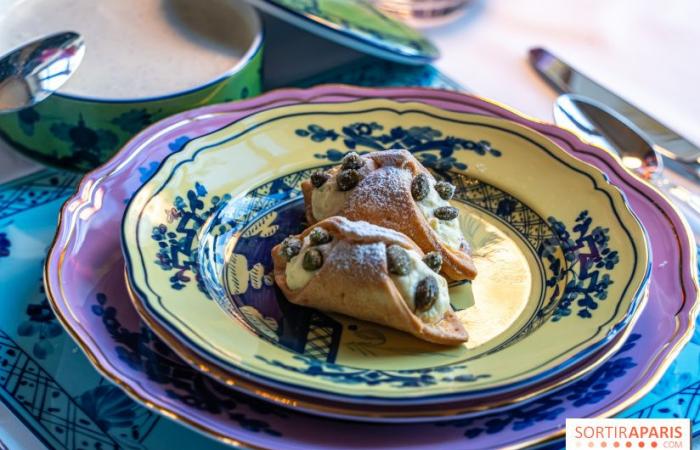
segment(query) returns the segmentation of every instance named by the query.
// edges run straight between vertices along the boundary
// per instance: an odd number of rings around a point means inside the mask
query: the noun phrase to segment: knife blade
[[[581,73],[545,49],[541,48],[532,48],[529,53],[529,60],[534,69],[551,85],[560,93],[572,93],[584,96],[600,102],[616,111],[646,133],[653,143],[657,146],[657,150],[667,157],[689,163],[700,163],[700,148],[670,128],[626,100],[620,97]]]

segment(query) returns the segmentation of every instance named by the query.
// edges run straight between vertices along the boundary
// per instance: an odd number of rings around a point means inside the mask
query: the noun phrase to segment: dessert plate
[[[615,345],[608,345],[590,358],[580,362],[563,376],[546,379],[537,384],[498,396],[481,397],[476,401],[462,401],[423,406],[413,406],[409,409],[402,406],[380,408],[374,404],[371,408],[339,402],[321,401],[316,398],[307,398],[297,395],[292,400],[287,392],[277,391],[250,383],[246,384],[241,379],[231,380],[229,375],[217,372],[215,367],[211,366],[188,349],[169,338],[167,345],[196,368],[206,367],[208,372],[225,381],[225,383],[285,406],[293,405],[295,409],[332,417],[359,418],[364,421],[395,422],[422,421],[440,417],[465,417],[488,411],[492,412],[538,396],[598,367],[622,344],[629,330],[627,329],[616,338]],[[256,107],[256,101],[244,102],[240,111],[234,111],[234,105],[227,105],[229,109],[219,113],[207,112],[200,116],[196,114],[189,118],[181,117],[161,132],[153,136],[145,136],[141,144],[148,145],[168,153],[179,150],[187,140],[186,136],[197,136],[221,127],[232,121],[263,108],[271,107],[272,103]],[[121,258],[93,263],[96,270],[103,275],[99,277],[90,276],[75,282],[81,287],[94,285],[94,278],[100,278],[95,289],[105,298],[127,301],[122,280],[123,263]],[[133,175],[122,180],[122,187],[134,184],[127,189],[134,189],[155,170],[156,162],[145,163],[146,153],[134,152],[129,158],[129,163],[140,165]],[[110,227],[97,217],[96,221],[87,223],[82,239],[91,242],[105,242],[105,232]],[[109,195],[103,196],[104,206],[99,212],[111,212],[110,203],[115,202],[122,211],[125,203],[117,193],[115,198]],[[289,91],[292,96],[315,92],[311,91]],[[291,100],[276,97],[276,104],[283,104]],[[90,255],[82,254],[78,259],[92,260]],[[118,212],[112,219],[117,223],[122,213]],[[147,325],[153,330],[159,325],[152,322]],[[181,365],[177,362],[178,372],[186,373]],[[159,334],[165,336],[167,332],[159,327]],[[251,107],[245,108],[246,103],[253,103]],[[97,336],[98,330],[92,330]],[[134,311],[126,311],[123,315]]]
[[[612,155],[583,143],[571,134],[551,125],[535,122],[485,100],[461,94],[422,89],[366,89],[334,85],[305,90],[279,90],[245,102],[212,106],[173,116],[139,135],[112,161],[85,177],[78,192],[64,205],[59,231],[46,264],[47,295],[59,318],[100,371],[140,401],[185,424],[227,442],[254,447],[320,448],[346,448],[353,445],[365,448],[459,448],[467,446],[486,448],[533,444],[561,436],[565,417],[606,417],[621,411],[650,390],[692,334],[698,290],[695,280],[695,259],[694,244],[677,212],[656,190],[630,175]],[[212,383],[190,367],[143,326],[128,299],[123,279],[123,260],[119,252],[119,223],[126,202],[162,159],[189,140],[272,105],[306,102],[329,102],[375,97],[430,103],[448,109],[517,120],[545,134],[569,152],[599,167],[624,193],[652,237],[650,243],[655,257],[649,289],[650,301],[620,352],[576,383],[531,402],[479,418],[458,420],[439,426],[432,424],[401,426],[366,426],[317,418],[257,402],[235,390]]]
[[[192,141],[181,151],[170,156],[130,202],[123,222],[123,247],[138,310],[147,322],[157,322],[201,357],[236,377],[304,395],[362,404],[419,403],[471,398],[520,388],[564,370],[608,343],[634,316],[649,272],[645,234],[620,194],[598,170],[571,157],[544,136],[511,121],[445,111],[419,103],[368,100],[349,103],[281,107],[253,115],[212,134]],[[303,208],[299,186],[311,173],[336,161],[348,151],[378,151],[396,147],[409,149],[425,165],[457,186],[454,205],[461,209],[461,227],[470,242],[480,274],[474,282],[450,290],[452,305],[471,335],[467,345],[451,347],[432,345],[384,327],[289,304],[272,283],[270,250],[286,236],[302,230]]]

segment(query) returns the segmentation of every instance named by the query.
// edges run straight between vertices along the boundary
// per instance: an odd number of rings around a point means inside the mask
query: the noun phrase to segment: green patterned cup
[[[169,115],[199,106],[226,101],[241,99],[259,94],[262,88],[263,33],[260,18],[253,8],[242,2],[237,4],[240,19],[245,22],[245,28],[250,30],[249,46],[237,64],[214,80],[202,85],[165,95],[144,98],[122,99],[109,99],[62,93],[56,93],[38,105],[16,113],[0,114],[0,136],[14,148],[40,162],[70,170],[83,171],[93,168],[106,161],[134,135],[149,125]]]

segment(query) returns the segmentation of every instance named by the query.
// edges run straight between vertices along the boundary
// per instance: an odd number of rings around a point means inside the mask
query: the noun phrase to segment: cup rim
[[[130,97],[120,98],[100,97],[87,95],[64,93],[58,91],[53,93],[51,97],[58,97],[71,100],[93,103],[144,103],[165,100],[190,94],[206,89],[223,81],[244,70],[262,49],[264,40],[264,31],[260,15],[257,10],[245,2],[239,2],[232,6],[240,11],[244,11],[246,16],[242,15],[241,19],[251,23],[254,38],[248,48],[239,61],[232,67],[225,72],[206,82],[192,87],[164,94],[144,97]]]

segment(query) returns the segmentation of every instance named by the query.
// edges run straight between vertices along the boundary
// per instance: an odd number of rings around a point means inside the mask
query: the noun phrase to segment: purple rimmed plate
[[[580,143],[573,136],[553,126],[531,122],[511,112],[472,96],[423,89],[372,90],[334,86],[326,86],[304,91],[277,91],[242,104],[206,108],[170,118],[143,133],[112,161],[86,177],[77,195],[66,204],[59,232],[47,266],[47,285],[59,316],[100,369],[140,399],[197,428],[223,438],[263,447],[329,448],[342,446],[389,447],[496,447],[546,439],[559,433],[565,417],[611,414],[648,390],[691,331],[697,290],[693,277],[694,253],[681,219],[660,195],[624,171],[611,155]],[[498,116],[521,122],[549,136],[570,152],[604,170],[613,182],[626,192],[628,200],[652,236],[654,260],[649,304],[620,352],[588,376],[558,392],[535,401],[486,417],[436,424],[410,425],[362,425],[314,418],[268,406],[218,385],[190,369],[142,327],[124,294],[117,230],[125,201],[157,165],[157,161],[186,141],[236,119],[236,113],[226,113],[233,108],[264,108],[266,103],[347,100],[368,97],[382,97],[431,103],[442,108]],[[147,142],[157,150],[147,155],[132,151]]]

